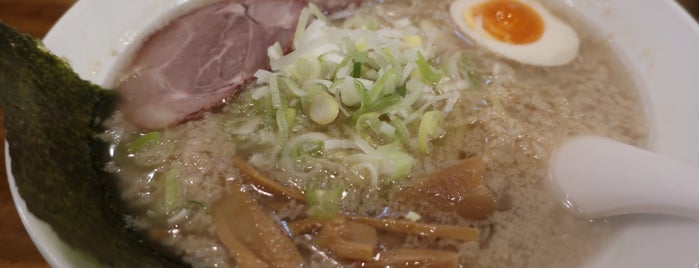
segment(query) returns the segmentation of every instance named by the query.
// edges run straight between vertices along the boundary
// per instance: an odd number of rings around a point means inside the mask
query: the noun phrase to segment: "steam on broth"
[[[103,138],[116,145],[110,170],[118,174],[122,197],[129,209],[128,222],[197,267],[233,267],[259,264],[322,267],[335,266],[404,264],[408,261],[435,267],[571,267],[595,253],[614,230],[614,222],[587,222],[568,215],[542,185],[552,149],[569,136],[587,134],[602,135],[642,147],[648,134],[641,99],[627,72],[604,40],[572,13],[550,1],[543,3],[575,29],[580,38],[580,49],[573,61],[563,66],[539,67],[504,59],[462,37],[448,13],[450,1],[395,1],[366,2],[359,8],[333,12],[329,21],[311,9],[302,12],[300,18],[311,26],[297,31],[295,51],[285,57],[278,48],[270,48],[272,71],[257,71],[256,79],[219,110],[200,119],[154,131],[142,131],[116,111]],[[388,89],[365,95],[351,91],[359,87],[369,92],[379,84]],[[295,57],[305,49],[306,53],[322,53],[324,57]]]

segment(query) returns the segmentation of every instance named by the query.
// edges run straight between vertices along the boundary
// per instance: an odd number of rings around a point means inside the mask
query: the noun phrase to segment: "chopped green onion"
[[[146,133],[127,145],[127,151],[129,152],[129,156],[133,161],[134,164],[144,167],[154,167],[163,163],[170,157],[174,149],[174,143],[163,141],[161,133],[156,131]]]
[[[280,166],[288,171],[297,170],[301,169],[301,160],[304,159],[303,156],[319,157],[323,152],[325,146],[324,141],[329,138],[324,134],[316,132],[311,132],[294,137],[287,143],[284,146],[279,160]],[[317,152],[315,149],[322,150]]]
[[[369,69],[365,71],[363,75],[363,78],[367,79],[374,80],[378,79],[378,74],[377,70],[373,69]]]
[[[326,125],[334,121],[337,117],[339,113],[339,104],[337,100],[325,90],[319,89],[309,94],[309,97],[304,108],[305,112],[311,119],[313,121],[320,125]]]
[[[298,81],[304,81],[308,80],[317,79],[321,76],[322,71],[322,67],[320,61],[316,58],[309,55],[305,55],[297,58],[294,64],[289,67],[289,71],[292,77]]]
[[[341,102],[345,105],[349,107],[354,107],[362,103],[362,95],[366,95],[366,89],[363,84],[359,81],[355,79],[342,79],[338,85]]]
[[[282,78],[280,78],[280,79],[291,93],[298,97],[302,97],[308,94],[304,91],[298,86],[298,84],[291,79],[284,77]]]
[[[367,44],[368,46],[366,39],[363,37],[362,37],[356,42],[355,43],[355,49],[359,52],[363,52],[367,50]]]
[[[353,65],[352,77],[355,78],[359,78],[361,74],[362,66],[361,62],[354,62]]]
[[[164,204],[163,208],[164,208],[166,214],[168,214],[175,210],[179,204],[179,189],[177,179],[180,172],[176,169],[171,169],[164,174],[164,180],[163,178],[164,187],[163,200]]]
[[[294,126],[296,122],[297,110],[293,108],[286,108],[285,111],[285,115],[288,125],[290,128]]]
[[[310,206],[306,213],[313,218],[320,219],[332,219],[339,211],[338,203],[342,198],[345,186],[341,186],[332,190],[314,189],[307,188],[305,191],[307,204]]]
[[[141,136],[127,145],[127,149],[128,153],[132,154],[142,149],[147,146],[159,141],[162,137],[162,133],[157,131],[152,131],[147,133],[146,133]]]
[[[293,149],[290,157],[292,161],[296,162],[300,161],[301,156],[320,157],[323,153],[325,145],[323,141],[311,141],[309,142],[300,144],[300,145]]]
[[[401,100],[400,96],[395,94],[384,96],[384,97],[366,106],[361,107],[352,115],[354,123],[359,117],[365,113],[372,112],[385,113],[388,109],[396,104]]]
[[[398,141],[404,146],[408,146],[409,144],[410,133],[406,125],[403,120],[399,120],[394,118],[392,118],[390,122],[390,123],[395,129],[395,136]]]
[[[255,101],[259,101],[261,99],[265,96],[269,94],[269,88],[268,86],[264,86],[262,87],[256,88],[250,91],[250,98]],[[269,75],[267,78],[267,83],[269,79]],[[244,97],[246,96],[242,96],[240,97]]]
[[[427,86],[421,82],[418,79],[410,78],[405,85],[406,94],[400,99],[398,105],[396,103],[397,109],[410,113],[414,111],[412,107],[420,98],[424,94],[424,90]],[[409,121],[404,123],[409,124]]]
[[[406,89],[406,100],[409,100],[410,104],[411,105],[420,98],[423,94],[426,88],[429,86],[420,81],[421,80],[416,78],[412,78],[407,81],[405,85]]]
[[[429,84],[433,84],[437,82],[441,79],[441,74],[433,70],[422,54],[418,51],[417,54],[417,59],[416,64],[418,68],[420,75],[425,82]]]
[[[398,87],[397,86],[396,91],[400,96],[405,97],[406,95],[407,89],[405,85],[402,85]]]
[[[277,109],[281,108],[282,103],[281,98],[281,94],[279,90],[278,84],[278,80],[276,77],[272,77],[269,82],[270,94],[272,102],[272,108]]]
[[[267,53],[269,58],[275,60],[276,60],[284,56],[284,53],[282,48],[279,42],[275,42],[273,45],[268,48]]]
[[[258,129],[263,119],[262,116],[253,116],[251,117],[237,117],[233,119],[225,121],[223,125],[224,130],[227,133],[234,135],[247,135],[251,134]]]
[[[421,37],[418,35],[409,35],[402,38],[408,44],[414,47],[419,47],[423,46]]]
[[[400,180],[408,177],[416,160],[411,155],[404,150],[400,143],[395,142],[393,143],[377,147],[376,153],[380,155],[383,162],[381,169],[381,173],[386,174],[394,180]]]
[[[287,116],[286,109],[281,109],[276,111],[276,116],[275,116],[277,124],[277,130],[278,130],[277,134],[278,138],[281,142],[285,142],[288,138],[289,134],[289,128],[290,128],[289,124],[287,120]]]
[[[275,125],[273,124],[276,123],[276,110],[274,107],[273,102],[271,97],[266,97],[262,99],[262,103],[264,106],[265,119],[264,121],[266,125],[271,127]]]
[[[324,14],[315,4],[311,3],[310,2],[308,7],[311,13],[318,19],[326,23],[329,23],[329,20]]]
[[[279,163],[280,168],[291,172],[302,181],[321,176],[319,172],[338,175],[349,174],[337,169],[349,168],[361,171],[352,175],[371,176],[371,185],[377,186],[388,179],[398,180],[409,176],[415,160],[410,153],[429,153],[431,144],[444,133],[444,119],[458,94],[439,82],[443,74],[420,52],[427,51],[434,40],[425,41],[418,35],[397,36],[392,30],[369,31],[356,28],[372,23],[373,19],[357,17],[345,20],[344,24],[358,26],[339,29],[326,22],[327,18],[312,4],[301,13],[294,38],[295,52],[280,56],[279,46],[275,45],[268,50],[273,68],[271,72],[257,71],[256,76],[260,85],[250,93],[253,99],[236,100],[242,111],[235,113],[233,118],[246,118],[226,126],[227,131],[230,127],[240,128],[226,133],[245,133],[232,138],[262,146],[264,151],[258,153],[261,160]],[[331,190],[308,189],[306,193],[317,200],[308,213],[316,216],[335,215],[333,208],[318,200]],[[451,77],[467,79],[465,69],[456,53],[448,67]],[[405,18],[399,28],[414,28],[406,33],[419,32]],[[242,103],[256,103],[258,107],[250,108]],[[262,121],[257,124],[252,118]],[[314,131],[325,131],[327,135]]]
[[[384,47],[386,48],[381,49],[379,55],[387,61],[389,65],[398,70],[403,70],[403,69],[407,64],[406,59],[407,61],[407,55],[403,55],[399,58],[395,55],[399,55],[402,53],[400,52],[394,52],[393,48],[388,47]],[[384,66],[384,68],[385,68],[389,66]]]
[[[320,156],[323,152],[325,146],[325,142],[323,141],[312,141],[314,142],[310,142],[306,143],[299,147],[299,155],[309,155],[315,157],[316,157]]]
[[[297,48],[298,42],[305,31],[306,28],[308,24],[308,20],[310,19],[311,15],[310,11],[306,8],[304,8],[300,13],[294,37],[294,47]]]
[[[423,153],[429,153],[430,149],[430,141],[443,135],[445,131],[443,127],[444,127],[445,119],[441,111],[435,110],[425,112],[421,120],[418,131],[418,150]]]
[[[378,135],[381,121],[379,119],[379,114],[375,112],[370,112],[359,116],[355,125],[355,132],[363,139],[370,142],[375,143],[379,143]]]
[[[386,95],[394,93],[395,89],[398,84],[400,77],[395,69],[389,66],[379,78],[374,85],[369,91],[368,95],[370,104],[379,98]]]
[[[390,138],[392,141],[395,136],[396,129],[390,124],[386,122],[382,121],[380,121],[379,128],[379,132],[382,136]]]
[[[347,56],[343,57],[342,61],[336,66],[336,68],[333,73],[335,77],[342,78],[340,77],[344,77],[347,75],[348,67],[347,65],[353,60],[352,56]]]

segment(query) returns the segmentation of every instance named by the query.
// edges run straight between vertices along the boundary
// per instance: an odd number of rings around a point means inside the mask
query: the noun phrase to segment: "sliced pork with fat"
[[[209,109],[219,106],[229,99],[245,84],[251,81],[255,71],[268,68],[267,48],[278,41],[287,52],[291,47],[299,13],[308,4],[303,0],[246,0],[242,1],[223,1],[197,9],[172,21],[150,37],[137,53],[131,66],[132,72],[130,77],[119,86],[121,110],[129,121],[141,128],[148,130],[164,128],[200,116]]]

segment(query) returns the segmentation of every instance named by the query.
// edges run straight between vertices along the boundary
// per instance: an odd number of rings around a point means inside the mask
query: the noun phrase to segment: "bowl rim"
[[[19,215],[30,237],[42,255],[52,267],[92,267],[97,263],[95,259],[73,249],[58,238],[49,225],[36,217],[28,211],[24,200],[19,194],[12,171],[8,144],[5,140],[5,164],[12,197]],[[667,16],[672,16],[670,21],[683,27],[681,31],[690,35],[684,37],[699,45],[699,24],[676,2],[672,0],[659,1],[653,0],[646,0],[637,2],[645,6],[660,6],[664,8]],[[44,40],[48,47],[52,48],[58,43],[63,42],[64,34],[69,26],[74,23],[83,11],[105,1],[93,0],[79,0],[60,18],[46,36]],[[113,51],[96,53],[107,60],[97,63],[103,67],[118,64],[116,54],[126,53],[132,43],[139,41],[139,35],[143,36],[146,27],[137,27],[123,33]],[[681,159],[699,166],[699,156],[691,156],[680,149],[662,143],[657,139],[665,139],[662,133],[652,133],[650,144],[652,149],[673,157]],[[104,86],[108,83],[107,79],[110,75],[110,70],[105,70],[95,66],[95,62],[70,62],[77,63],[76,70],[83,78]],[[156,3],[160,0],[132,0],[137,3],[146,5],[158,14],[164,14],[184,5],[207,0],[175,0],[161,1],[169,4]],[[626,264],[619,256],[630,257],[622,252],[625,248],[610,248],[589,265],[593,267],[603,266],[609,261],[618,261]],[[638,51],[626,51],[622,57],[627,66],[634,66],[638,68],[652,68],[653,63],[645,62],[651,60],[635,58],[641,53],[633,53]],[[577,5],[598,5],[599,0],[556,0],[574,8]],[[689,223],[682,221],[672,223],[688,230],[699,230],[696,223]],[[587,16],[595,16],[609,11],[606,6],[598,9],[593,8]],[[76,58],[69,51],[61,51],[60,55],[70,60]],[[653,103],[649,109],[653,110],[666,109],[662,104]],[[623,0],[602,0],[613,5],[622,5]],[[81,31],[71,30],[69,35],[80,36]],[[651,118],[651,124],[656,125],[661,118]],[[699,52],[688,58],[699,60]],[[678,136],[683,137],[698,132],[698,130]],[[634,42],[633,38],[626,40],[619,40],[619,42]],[[609,23],[622,23],[611,19]],[[627,239],[622,233],[619,239]],[[699,148],[699,144],[692,144],[693,147]],[[104,42],[100,40],[96,43]]]

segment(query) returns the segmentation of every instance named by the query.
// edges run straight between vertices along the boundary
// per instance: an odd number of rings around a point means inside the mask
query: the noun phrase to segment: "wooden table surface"
[[[28,236],[16,212],[8,187],[4,160],[4,143],[0,142],[0,263],[0,267],[25,267],[29,268],[36,267],[49,267],[37,250]],[[0,20],[15,27],[19,30],[30,34],[38,38],[42,38],[54,23],[76,0],[0,0]],[[694,14],[699,14],[699,0],[677,0]],[[2,112],[0,110],[0,141],[4,139]]]

